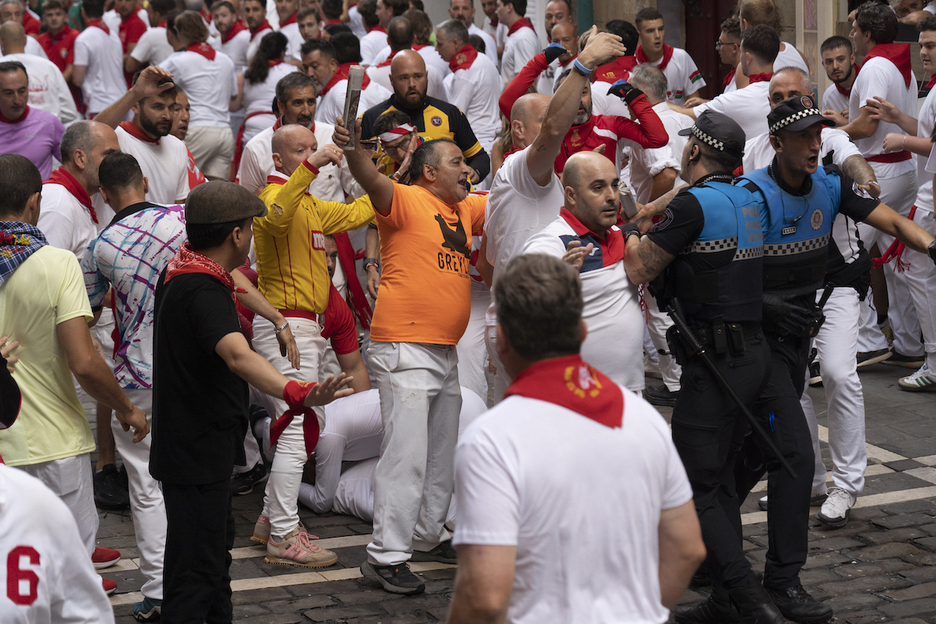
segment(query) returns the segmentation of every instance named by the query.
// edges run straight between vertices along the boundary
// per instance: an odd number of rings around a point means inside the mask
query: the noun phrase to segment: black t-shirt
[[[206,274],[183,274],[164,284],[165,270],[157,282],[155,307],[153,420],[150,471],[155,479],[186,485],[213,483],[230,477],[236,460],[243,461],[243,443],[248,421],[248,384],[231,371],[215,350],[219,341],[230,333],[241,331],[231,291],[216,278]]]

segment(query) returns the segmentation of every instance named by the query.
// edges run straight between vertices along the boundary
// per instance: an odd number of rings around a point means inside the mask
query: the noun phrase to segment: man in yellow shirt
[[[287,377],[298,380],[319,378],[326,341],[321,336],[320,316],[327,308],[330,285],[325,248],[325,236],[358,228],[374,219],[371,201],[365,196],[350,204],[322,201],[306,192],[321,166],[340,163],[343,153],[332,144],[318,150],[314,134],[306,127],[295,124],[279,128],[272,137],[273,159],[276,171],[270,175],[260,197],[268,209],[267,215],[255,218],[255,245],[260,292],[284,315],[296,339],[303,368],[301,375],[281,353],[276,334],[287,326],[273,328],[267,323],[257,322],[254,327],[253,347]],[[297,415],[280,434],[265,494],[263,511],[254,534],[256,541],[267,542],[266,562],[311,567],[323,566],[319,549],[308,538],[292,541],[300,546],[287,546],[286,538],[299,524],[297,501],[302,472],[312,448],[307,448],[305,438],[310,438],[309,446],[324,426],[324,411],[317,407],[318,423],[304,423],[302,415]],[[278,416],[288,410],[285,401],[273,401],[271,414]]]

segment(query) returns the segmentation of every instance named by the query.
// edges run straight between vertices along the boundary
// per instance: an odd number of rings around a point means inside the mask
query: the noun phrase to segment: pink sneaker
[[[120,560],[121,556],[119,551],[113,549],[98,547],[96,547],[92,555],[92,559],[95,569],[102,569],[110,567],[114,565]]]
[[[271,524],[268,517],[264,515],[260,515],[255,525],[253,533],[250,540],[262,544],[267,544],[271,533]],[[307,532],[304,526],[300,521],[298,525],[301,532]],[[309,535],[309,539],[319,539],[317,536]]]
[[[264,562],[275,564],[315,568],[330,566],[337,562],[338,558],[336,554],[311,543],[312,537],[303,531],[300,526],[295,529],[281,542],[277,543],[270,537],[267,543],[267,554]]]

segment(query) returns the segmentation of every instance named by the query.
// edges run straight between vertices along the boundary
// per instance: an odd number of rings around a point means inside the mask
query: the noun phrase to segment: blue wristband
[[[576,58],[573,63],[574,68],[586,77],[591,75],[594,71],[594,69],[590,69],[586,67]]]

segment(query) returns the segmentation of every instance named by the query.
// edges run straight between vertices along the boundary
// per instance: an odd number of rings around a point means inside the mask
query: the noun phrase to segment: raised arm
[[[308,187],[318,174],[319,168],[327,165],[340,163],[342,153],[333,146],[326,146],[311,155],[296,168],[287,181],[276,194],[274,202],[281,210],[269,210],[266,216],[256,218],[255,222],[272,235],[280,237],[285,236],[288,232],[290,224],[303,200]]]
[[[384,216],[390,215],[394,189],[394,183],[387,177],[380,174],[375,165],[370,155],[361,145],[361,119],[355,122],[355,141],[356,149],[344,151],[351,172],[355,179],[370,197],[375,211]],[[343,149],[350,144],[350,131],[345,127],[342,117],[336,117],[335,131],[333,137],[333,143]]]
[[[154,96],[174,86],[170,79],[174,76],[167,70],[158,66],[149,66],[141,73],[136,83],[119,99],[96,116],[93,121],[103,123],[115,129],[126,117],[131,108],[143,98]],[[162,84],[158,84],[163,80],[167,80]]]

